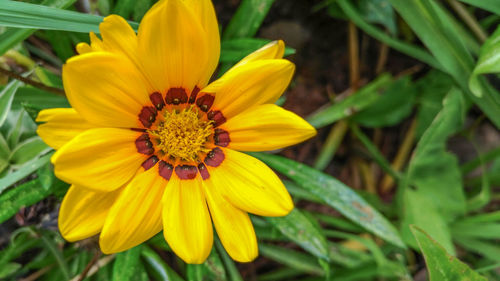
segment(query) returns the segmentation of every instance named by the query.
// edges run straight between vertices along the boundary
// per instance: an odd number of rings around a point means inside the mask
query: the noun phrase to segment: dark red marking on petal
[[[144,106],[139,114],[139,119],[143,125],[143,126],[147,128],[151,127],[151,126],[156,119],[156,116],[157,112],[154,107],[150,106]]]
[[[170,88],[167,93],[165,99],[166,103],[169,104],[179,105],[180,104],[185,103],[188,101],[188,97],[185,89],[183,88]]]
[[[195,101],[200,90],[200,88],[196,86],[195,86],[190,95],[188,103],[193,104]]]
[[[209,179],[210,175],[206,167],[203,163],[200,163],[198,166],[198,170],[203,180]]]
[[[169,164],[169,163],[162,160],[161,160],[158,165],[159,165],[159,175],[165,179],[168,180],[170,179],[174,168],[173,165]]]
[[[154,156],[151,156],[142,163],[142,167],[146,170],[148,170],[153,167],[155,166],[155,165],[159,160],[157,156],[156,155],[152,155]]]
[[[204,94],[206,95],[203,95],[196,100],[196,104],[202,111],[206,112],[209,110],[213,103],[215,98],[214,96],[209,94]]]
[[[131,128],[132,131],[141,132],[146,132],[146,129],[135,128]]]
[[[154,150],[153,145],[149,138],[149,135],[147,134],[142,134],[142,135],[138,137],[135,141],[135,143],[137,150],[139,153],[149,155],[154,153]]]
[[[229,133],[225,130],[218,128],[217,127],[214,131],[214,141],[216,145],[224,147],[228,146],[228,145],[230,142],[230,138]]]
[[[221,111],[211,111],[207,113],[207,115],[208,119],[214,121],[214,126],[216,127],[226,122],[226,118],[224,116]]]
[[[210,151],[205,158],[204,161],[205,164],[212,167],[217,167],[222,163],[225,158],[224,152],[220,149],[220,148],[216,147]]]
[[[184,180],[193,179],[196,177],[198,170],[196,166],[186,165],[175,166],[175,171],[176,173],[179,178]]]
[[[150,95],[150,99],[155,108],[159,111],[162,110],[165,105],[164,99],[163,98],[160,92],[155,92],[154,93]]]

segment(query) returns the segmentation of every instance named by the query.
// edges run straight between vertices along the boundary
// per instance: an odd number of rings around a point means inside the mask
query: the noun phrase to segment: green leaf
[[[143,244],[141,254],[143,259],[146,267],[151,274],[155,280],[164,281],[183,281],[183,279],[171,268],[167,265],[157,253],[147,246]]]
[[[426,75],[417,81],[416,84],[418,94],[417,99],[418,108],[417,115],[417,126],[416,133],[417,139],[419,139],[432,122],[443,106],[443,100],[454,85],[452,78],[448,75],[440,71],[432,70]]]
[[[38,180],[33,180],[23,184],[16,187],[9,191],[4,194],[0,195],[0,223],[2,223],[17,213],[21,207],[29,206],[40,201],[51,194],[51,190],[42,188]]]
[[[222,39],[226,40],[227,39],[244,38],[253,37],[257,32],[269,10],[271,6],[275,0],[243,0],[228,25],[225,29],[223,34]]]
[[[4,26],[20,28],[46,29],[53,30],[61,30],[87,33],[92,31],[99,34],[99,24],[104,19],[101,16],[86,14],[49,7],[21,2],[13,1],[2,1],[2,5],[0,7],[0,26]],[[138,25],[139,24],[131,22],[132,28],[137,29]]]
[[[117,14],[121,16],[126,19],[128,19],[132,13],[136,3],[135,2],[137,1],[131,0],[117,0],[113,12],[115,14]]]
[[[17,90],[22,83],[17,80],[13,80],[7,84],[0,93],[0,127],[2,126],[7,118],[7,114],[10,112],[11,106],[13,102],[15,94]]]
[[[4,33],[0,34],[0,55],[2,55],[7,51],[12,48],[17,44],[24,40],[36,31],[33,29],[26,29],[8,28]],[[77,0],[45,0],[40,4],[47,6],[64,9],[72,5]]]
[[[456,240],[459,245],[469,251],[482,255],[488,259],[494,261],[500,262],[500,248],[496,241],[486,241],[478,239],[467,238],[463,237],[456,237]]]
[[[411,114],[416,94],[416,89],[412,83],[410,77],[405,76],[387,87],[386,91],[375,102],[351,118],[363,126],[370,127],[383,127],[396,125]]]
[[[259,246],[259,251],[261,255],[268,258],[276,261],[288,266],[294,269],[303,271],[311,274],[318,275],[325,275],[324,271],[315,258],[309,255],[299,252],[282,247],[260,243]]]
[[[500,26],[483,45],[481,48],[480,55],[478,59],[477,63],[470,78],[469,83],[470,90],[478,97],[482,97],[483,93],[483,85],[485,80],[480,76],[484,74],[496,73],[500,73]]]
[[[492,122],[500,129],[500,100],[498,92],[482,79],[478,85],[481,91],[481,95],[474,94],[470,91],[468,82],[474,67],[474,63],[473,58],[467,47],[466,37],[456,22],[445,9],[441,7],[440,3],[430,0],[389,0],[393,6],[400,14],[406,22],[415,32],[421,41],[424,43],[441,65],[444,71],[454,78],[455,82],[472,101],[479,106]]]
[[[392,48],[409,56],[417,59],[433,67],[441,70],[443,69],[439,62],[430,54],[425,50],[419,47],[394,38],[382,30],[368,23],[354,6],[351,0],[338,0],[333,3],[338,4],[349,18],[353,22],[361,29],[371,36],[380,41],[383,42]]]
[[[37,135],[24,141],[16,146],[12,151],[10,158],[10,162],[17,165],[21,165],[45,152],[50,149]]]
[[[405,242],[415,248],[418,248],[418,245],[412,234],[410,227],[412,225],[417,225],[424,229],[430,234],[450,253],[455,254],[455,251],[450,230],[443,216],[439,212],[432,199],[429,198],[421,192],[407,188],[403,191],[402,200],[403,211],[401,227],[401,232]],[[425,209],[425,213],[421,211]]]
[[[431,125],[425,132],[418,143],[408,169],[409,184],[415,186],[433,202],[443,216],[447,221],[464,214],[466,206],[462,180],[457,158],[446,150],[446,143],[448,138],[462,128],[465,118],[465,102],[459,90],[454,88],[446,97],[443,108]]]
[[[465,3],[478,7],[496,14],[500,16],[500,2],[496,0],[458,0]]]
[[[281,231],[281,233],[310,253],[321,259],[329,260],[328,251],[328,247],[326,239],[319,229],[315,225],[312,221],[299,210],[295,207],[286,217],[270,217],[266,219],[275,227]]]
[[[116,257],[116,261],[114,262],[113,269],[112,280],[117,281],[148,280],[148,278],[143,265],[140,260],[141,250],[142,252],[142,246],[140,245],[135,247],[124,252],[118,253]]]
[[[270,166],[291,179],[303,188],[323,199],[324,202],[337,210],[352,221],[357,223],[364,228],[385,240],[399,247],[406,248],[397,231],[391,223],[354,191],[341,182],[330,176],[308,166],[280,156],[262,153],[253,153],[251,154],[260,159]]]
[[[258,38],[239,38],[235,39],[222,40],[221,44],[221,51],[220,62],[227,62],[234,63],[239,61],[249,54],[257,50],[272,41],[271,40]],[[286,46],[284,56],[287,56],[295,53],[295,49]]]
[[[18,263],[8,263],[1,267],[0,268],[0,278],[6,278],[18,271],[22,266]]]
[[[225,249],[219,239],[216,235],[214,243],[217,251],[226,269],[228,277],[229,277],[228,280],[233,281],[243,281],[243,279],[240,274],[234,262],[230,256],[227,253]]]
[[[47,39],[58,58],[60,58],[63,62],[75,55],[73,43],[70,37],[71,34],[67,32],[55,30],[47,30],[44,32],[46,39]]]
[[[145,14],[151,7],[154,3],[154,1],[152,0],[137,0],[136,3],[135,7],[133,11],[133,20],[139,23]]]
[[[480,281],[486,281],[486,279],[474,271],[467,265],[456,258],[448,254],[446,250],[421,229],[413,225],[411,229],[415,237],[424,256],[431,281]]]
[[[362,110],[375,102],[379,97],[378,91],[382,88],[384,88],[392,82],[391,74],[383,74],[348,97],[332,105],[318,111],[309,116],[307,120],[310,124],[316,128],[320,128],[339,120],[350,116]]]
[[[41,109],[52,108],[65,108],[70,106],[66,98],[62,96],[55,95],[55,94],[31,87],[19,87],[15,96],[12,106],[13,109],[19,109],[23,107],[23,104],[29,105],[33,107]]]
[[[358,5],[360,9],[361,14],[364,16],[365,20],[372,23],[376,23],[384,25],[389,31],[394,36],[397,32],[396,19],[394,11],[388,0],[360,0]]]
[[[50,161],[50,157],[52,156],[52,152],[48,154],[43,156],[35,160],[30,161],[14,172],[10,173],[4,177],[0,179],[0,194],[6,189],[13,184],[24,178],[32,173]]]

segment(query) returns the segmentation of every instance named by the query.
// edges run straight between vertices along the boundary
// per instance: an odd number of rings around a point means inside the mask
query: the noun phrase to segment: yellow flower
[[[213,241],[212,221],[226,251],[235,261],[245,262],[253,260],[258,254],[256,237],[248,213],[264,216],[284,216],[292,210],[293,203],[286,189],[274,172],[259,160],[238,151],[261,151],[272,150],[295,144],[315,135],[315,129],[298,116],[273,104],[288,86],[294,71],[294,64],[283,59],[284,45],[282,41],[273,42],[246,57],[219,79],[207,85],[218,63],[220,48],[218,26],[213,7],[209,0],[164,0],[154,5],[141,22],[137,35],[124,19],[114,15],[106,17],[100,28],[102,40],[91,32],[91,44],[81,43],[77,46],[78,55],[68,60],[63,68],[63,82],[71,107],[40,111],[37,121],[46,122],[38,127],[38,133],[45,142],[57,150],[52,159],[57,177],[72,184],[60,208],[59,228],[64,238],[70,241],[77,241],[100,233],[99,242],[103,253],[113,253],[126,250],[145,241],[161,231],[173,251],[187,263],[202,263],[210,253]]]

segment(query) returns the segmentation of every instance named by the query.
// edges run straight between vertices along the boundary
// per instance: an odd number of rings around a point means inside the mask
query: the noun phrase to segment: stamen
[[[189,98],[189,103],[192,104],[194,103],[198,94],[200,90],[201,89],[197,86],[195,86],[192,91]]]
[[[214,121],[214,127],[216,127],[226,122],[226,118],[224,116],[221,111],[211,111],[207,113],[207,115],[208,119]]]
[[[213,95],[205,94],[197,99],[196,102],[197,106],[203,111],[206,112],[209,110],[213,103],[215,98]]]
[[[149,155],[154,153],[154,150],[153,145],[150,140],[148,134],[142,134],[142,135],[138,137],[135,141],[135,143],[137,150],[139,153]]]
[[[138,116],[140,121],[143,125],[143,126],[147,128],[151,127],[151,126],[156,119],[156,116],[157,112],[154,107],[148,106],[144,106]]]
[[[148,170],[154,166],[159,160],[157,156],[155,154],[147,159],[142,163],[142,167],[146,170]]]
[[[206,167],[203,163],[200,163],[198,166],[198,170],[203,180],[209,179],[210,175]]]
[[[177,166],[175,167],[175,171],[179,178],[185,180],[192,179],[196,178],[197,172],[198,170],[196,166],[186,165],[180,165],[182,166]]]
[[[183,88],[170,88],[167,93],[166,96],[165,100],[167,104],[172,104],[177,105],[188,102],[188,97],[185,89]]]
[[[220,148],[216,147],[217,148],[212,149],[207,155],[204,160],[204,163],[209,166],[213,167],[217,167],[224,161],[225,157],[224,153]]]
[[[228,146],[228,145],[230,142],[230,137],[228,132],[222,129],[218,128],[216,128],[214,134],[214,141],[216,145],[224,147]]]
[[[165,179],[168,180],[170,179],[173,171],[173,166],[170,164],[162,160],[161,160],[158,165],[159,165],[159,175]]]
[[[165,103],[162,96],[159,92],[154,92],[154,93],[150,95],[150,99],[155,108],[159,111],[161,111],[163,108],[165,104]]]
[[[201,120],[198,114],[198,110],[193,105],[181,111],[175,110],[171,112],[164,112],[164,120],[157,125],[157,129],[148,131],[157,141],[156,147],[164,153],[172,158],[187,161],[200,161],[198,154],[210,152],[210,149],[205,147],[209,137],[213,132],[212,122]]]

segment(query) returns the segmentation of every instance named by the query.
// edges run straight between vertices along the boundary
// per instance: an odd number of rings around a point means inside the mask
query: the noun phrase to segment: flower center
[[[165,154],[173,158],[189,161],[195,161],[200,159],[201,155],[210,152],[211,148],[207,148],[205,145],[213,133],[213,121],[205,121],[200,118],[198,109],[193,106],[189,106],[181,110],[164,111],[163,120],[159,122],[154,130],[148,130],[149,134],[158,140],[157,148]]]

